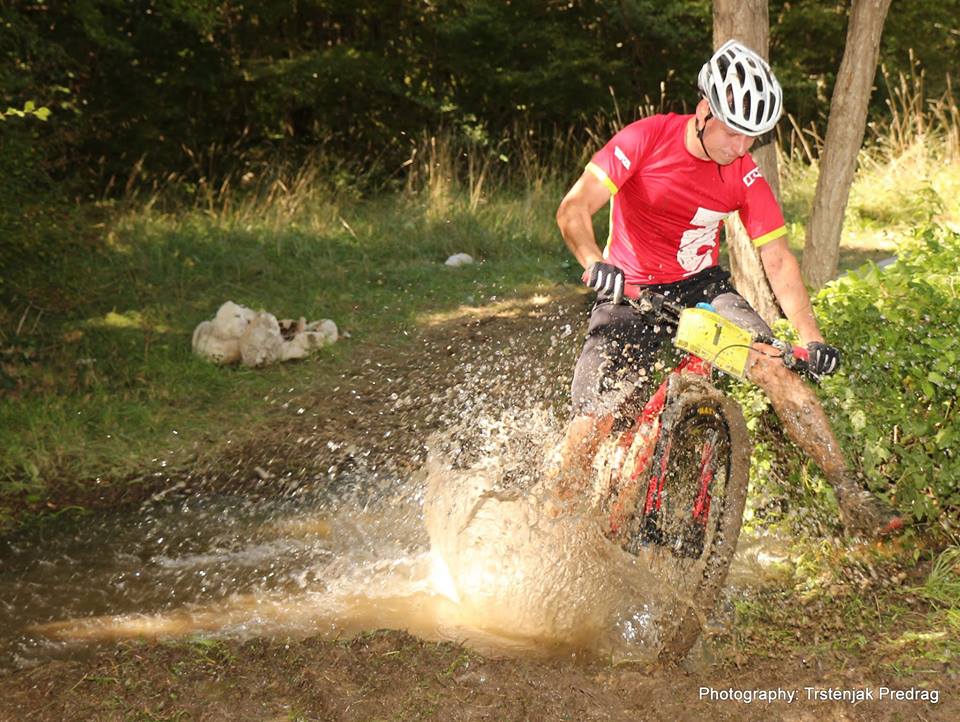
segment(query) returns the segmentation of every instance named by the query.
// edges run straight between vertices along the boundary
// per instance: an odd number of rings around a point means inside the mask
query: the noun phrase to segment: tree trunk
[[[767,322],[771,323],[783,315],[767,281],[758,252],[747,235],[738,217],[732,217],[725,223],[727,244],[730,257],[730,268],[734,284],[739,292]],[[769,38],[768,0],[713,0],[713,38],[715,47],[732,38],[738,39],[765,58],[768,58]],[[751,154],[778,199],[779,195],[779,174],[774,144],[769,144]]]
[[[820,163],[820,170],[810,220],[808,224],[801,269],[803,277],[809,285],[819,288],[836,275],[843,220],[865,128],[868,104],[875,75],[883,26],[891,0],[852,0],[851,11],[844,54],[833,91],[825,141]]]

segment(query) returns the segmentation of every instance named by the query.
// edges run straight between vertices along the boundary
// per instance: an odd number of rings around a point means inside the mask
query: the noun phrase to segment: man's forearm
[[[593,231],[591,215],[578,209],[571,208],[569,209],[561,209],[557,219],[562,235],[567,246],[584,269],[588,268],[592,263],[604,260]]]
[[[773,242],[782,243],[784,247],[773,253],[761,251],[761,257],[770,286],[786,317],[794,327],[804,344],[824,340],[814,315],[809,295],[804,285],[796,259],[786,246],[786,240]]]

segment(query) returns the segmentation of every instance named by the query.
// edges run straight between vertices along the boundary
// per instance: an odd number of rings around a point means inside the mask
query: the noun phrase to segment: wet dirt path
[[[211,639],[111,643],[83,659],[48,662],[3,676],[0,720],[130,719],[289,720],[441,719],[446,720],[655,720],[960,719],[960,679],[945,666],[936,671],[891,673],[866,643],[853,652],[849,646],[824,655],[813,619],[795,629],[789,645],[771,629],[758,637],[729,630],[693,657],[685,669],[671,670],[568,656],[548,660],[486,657],[457,644],[426,642],[402,632],[372,632],[342,642],[323,638]],[[358,469],[386,481],[424,464],[426,434],[482,417],[492,409],[533,400],[562,408],[586,304],[584,296],[569,293],[561,298],[511,303],[434,320],[419,344],[402,350],[373,348],[353,372],[317,391],[277,392],[277,418],[268,434],[239,434],[226,451],[200,460],[192,474],[171,485],[165,499],[212,492],[242,492],[252,499],[281,494],[293,499],[299,491]],[[905,690],[937,689],[940,700],[822,701],[805,688],[877,695],[882,687]],[[794,701],[743,701],[743,693],[758,690],[794,692]],[[466,464],[484,450],[477,440],[457,446],[446,449]]]
[[[931,681],[922,675],[890,675],[870,666],[870,660],[854,656],[815,660],[801,652],[771,660],[757,654],[738,664],[730,658],[693,670],[666,670],[567,660],[488,659],[452,643],[430,644],[400,632],[377,632],[343,642],[259,640],[245,643],[191,644],[124,644],[89,661],[52,663],[4,680],[0,719],[9,720],[368,720],[768,720],[957,720],[958,681],[945,675],[935,686],[940,696],[939,702],[877,700],[883,686],[908,693]],[[710,697],[734,692],[765,691],[795,695],[794,701],[721,701]],[[817,701],[816,695],[829,695],[831,690],[871,693],[874,701]]]

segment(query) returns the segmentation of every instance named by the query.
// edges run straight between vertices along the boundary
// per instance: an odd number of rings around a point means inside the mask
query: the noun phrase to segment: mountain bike
[[[661,661],[680,661],[694,644],[716,604],[736,548],[747,491],[751,449],[743,414],[736,402],[719,391],[711,381],[713,368],[735,378],[745,379],[749,351],[755,342],[767,344],[787,368],[815,379],[807,364],[807,350],[768,335],[756,335],[719,315],[708,303],[685,309],[656,293],[645,291],[625,300],[653,323],[676,329],[673,345],[687,353],[646,401],[639,386],[618,406],[612,431],[599,448],[594,501],[600,506],[605,534],[632,555],[645,555],[656,573],[669,576],[680,607],[669,622],[661,626]]]

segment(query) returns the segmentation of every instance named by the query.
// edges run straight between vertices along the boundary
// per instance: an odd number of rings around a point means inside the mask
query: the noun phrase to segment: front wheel
[[[700,376],[681,374],[673,378],[654,447],[633,444],[632,452],[642,457],[629,460],[621,468],[633,467],[627,479],[622,479],[610,510],[629,508],[631,513],[612,531],[627,552],[648,557],[652,571],[668,585],[678,602],[662,626],[661,661],[679,662],[698,638],[703,622],[714,610],[737,545],[748,482],[750,451],[746,426],[740,407]]]

